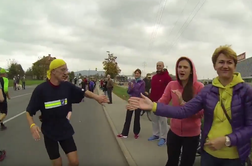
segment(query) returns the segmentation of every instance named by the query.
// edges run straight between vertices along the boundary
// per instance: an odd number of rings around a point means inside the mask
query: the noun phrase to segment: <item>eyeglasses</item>
[[[61,68],[60,71],[64,73],[69,71],[68,70],[67,68],[66,68]]]

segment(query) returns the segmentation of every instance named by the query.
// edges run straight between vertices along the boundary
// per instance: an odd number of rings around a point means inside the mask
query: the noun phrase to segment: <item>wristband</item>
[[[35,123],[32,123],[30,126],[31,129],[34,125],[35,127]]]

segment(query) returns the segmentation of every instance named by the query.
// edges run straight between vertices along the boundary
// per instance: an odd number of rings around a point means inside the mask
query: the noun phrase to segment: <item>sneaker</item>
[[[127,138],[127,136],[123,136],[122,134],[118,134],[117,137],[120,138]]]
[[[138,133],[137,135],[136,133],[134,136],[135,139],[138,139],[139,137]]]
[[[8,128],[2,123],[1,124],[1,129],[2,131]]]
[[[159,139],[159,136],[156,136],[155,135],[151,136],[148,140],[149,141],[151,141]]]
[[[3,161],[6,155],[6,151],[2,150],[1,152],[0,150],[0,161]]]
[[[163,138],[161,138],[158,143],[158,146],[162,146],[166,144],[166,140]]]

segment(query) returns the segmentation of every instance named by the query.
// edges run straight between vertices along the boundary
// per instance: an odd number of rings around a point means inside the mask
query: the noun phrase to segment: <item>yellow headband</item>
[[[60,67],[66,64],[66,62],[64,60],[60,59],[53,59],[55,60],[51,61],[49,68],[49,70],[47,72],[47,77],[50,81],[51,76],[51,72],[52,70]]]

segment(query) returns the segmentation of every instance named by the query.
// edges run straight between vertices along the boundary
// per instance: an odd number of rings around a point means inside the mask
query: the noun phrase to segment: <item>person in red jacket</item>
[[[164,69],[164,63],[160,61],[161,62],[158,62],[156,67],[157,69],[157,73],[152,77],[151,84],[151,88],[150,99],[154,102],[158,101],[161,97],[162,96],[167,85],[172,80],[167,70],[168,69]],[[159,139],[158,146],[161,146],[166,144],[166,138],[168,131],[168,129],[167,118],[163,117],[157,116],[154,114],[152,114],[152,121],[153,135],[147,140],[151,141]]]

